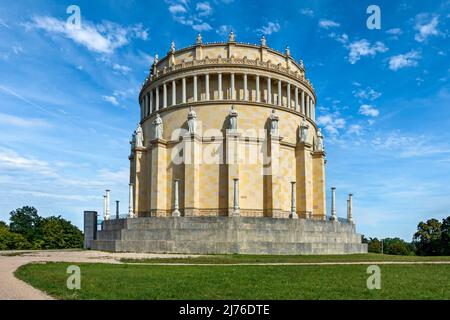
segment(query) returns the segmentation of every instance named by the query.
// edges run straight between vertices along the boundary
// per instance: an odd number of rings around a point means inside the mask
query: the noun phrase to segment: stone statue
[[[131,148],[131,153],[133,153],[136,146],[136,132],[134,131],[131,138],[130,142]]]
[[[234,131],[238,130],[237,129],[237,121],[238,113],[233,104],[229,113],[230,125],[230,129]]]
[[[142,148],[144,145],[143,130],[140,124],[139,123],[137,129],[136,129],[134,134],[135,142],[135,146],[139,148]]]
[[[229,35],[229,37],[228,41],[231,42],[235,42],[235,35],[233,31],[231,31]]]
[[[154,131],[154,138],[157,139],[162,139],[163,133],[163,123],[162,119],[159,114],[157,114],[155,120],[153,121]]]
[[[267,46],[267,42],[265,37],[264,34],[261,38],[261,46]]]
[[[275,114],[275,109],[273,109],[270,115],[270,135],[275,136],[279,136],[279,116]]]
[[[304,116],[303,119],[299,127],[299,141],[302,143],[306,143],[308,139],[308,133],[309,125],[306,120]]]
[[[173,53],[175,52],[175,44],[173,40],[171,43],[170,50],[170,52]]]
[[[302,59],[301,58],[299,64],[301,69],[304,69],[304,63]]]
[[[290,50],[289,46],[286,46],[285,53],[287,56],[290,56]]]
[[[318,128],[317,133],[316,150],[317,151],[324,151],[324,138],[321,132],[320,128]]]
[[[202,37],[200,33],[198,33],[196,41],[197,44],[202,44]]]
[[[188,114],[188,123],[189,133],[191,134],[195,134],[196,132],[196,127],[197,117],[196,113],[193,109],[193,107],[190,107],[190,110]]]
[[[155,65],[159,62],[159,58],[158,54],[155,54],[154,61],[154,65]]]

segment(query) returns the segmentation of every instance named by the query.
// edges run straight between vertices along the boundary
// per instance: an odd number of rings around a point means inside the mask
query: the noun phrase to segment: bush
[[[25,237],[19,234],[11,232],[7,227],[1,226],[0,227],[0,250],[16,250],[31,249],[32,247]]]
[[[413,255],[415,254],[413,249],[414,249],[412,245],[399,238],[387,238],[383,240],[383,252],[387,254],[398,255]]]

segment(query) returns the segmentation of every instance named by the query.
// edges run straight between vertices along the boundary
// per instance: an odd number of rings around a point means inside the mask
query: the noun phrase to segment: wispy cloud
[[[423,42],[427,40],[430,36],[437,36],[441,34],[438,28],[439,20],[439,16],[435,16],[430,19],[429,14],[420,14],[416,16],[416,21],[414,29],[418,32],[415,35],[415,40],[419,42]]]
[[[142,24],[137,24],[133,26],[127,27],[109,21],[105,21],[99,24],[95,24],[84,19],[80,28],[67,27],[66,21],[49,16],[33,16],[30,22],[24,24],[28,28],[43,29],[50,34],[57,35],[70,39],[79,44],[94,52],[106,54],[112,53],[116,49],[124,46],[129,43],[131,39],[138,38],[144,40],[148,40],[148,31],[143,28]]]
[[[0,124],[26,128],[41,127],[49,127],[50,123],[45,120],[41,119],[24,118],[2,113],[0,113]]]
[[[373,44],[373,45],[365,39],[355,41],[348,44],[349,54],[348,60],[352,64],[354,64],[362,58],[360,57],[374,56],[378,53],[382,53],[387,51],[388,49],[382,42],[378,41]]]
[[[109,96],[105,95],[101,97],[103,98],[103,100],[108,102],[115,106],[118,106],[119,104],[119,103],[116,97],[114,96]]]
[[[314,11],[312,9],[308,8],[302,8],[304,9],[300,9],[299,12],[303,15],[310,16],[310,17],[314,16]]]
[[[340,26],[340,24],[332,20],[325,19],[321,19],[320,21],[319,19],[319,27],[322,28],[326,29],[335,28]]]
[[[265,26],[262,26],[256,30],[259,34],[268,35],[280,31],[281,27],[279,23],[277,22],[273,22],[269,21]]]
[[[372,117],[378,117],[380,112],[378,112],[380,111],[373,106],[373,105],[364,104],[360,106],[359,111],[360,114],[365,116]]]
[[[327,113],[329,114],[325,114],[318,117],[317,120],[318,125],[322,126],[329,134],[334,135],[338,134],[339,133],[339,129],[341,129],[345,128],[346,123],[345,119],[339,116],[339,114],[334,113]]]
[[[190,26],[194,30],[198,32],[209,31],[213,29],[209,22],[204,20],[213,14],[213,9],[210,3],[206,1],[196,3],[195,7],[191,8],[190,6],[190,2],[186,0],[165,0],[168,5],[168,9],[171,14],[173,19],[177,22],[183,25]]]

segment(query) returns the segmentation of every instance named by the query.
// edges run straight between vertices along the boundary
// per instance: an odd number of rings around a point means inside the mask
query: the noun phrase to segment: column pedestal
[[[188,133],[183,136],[184,149],[184,184],[185,182],[184,188],[185,192],[184,199],[184,216],[194,216],[198,215],[198,210],[200,205],[199,201],[200,189],[200,171],[199,166],[201,158],[201,137],[195,134]]]

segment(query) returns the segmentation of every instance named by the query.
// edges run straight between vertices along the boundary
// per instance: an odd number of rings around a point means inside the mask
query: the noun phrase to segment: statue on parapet
[[[315,152],[316,151],[324,151],[324,138],[321,132],[320,128],[318,128],[317,133],[316,148]]]
[[[142,148],[144,145],[144,141],[143,130],[140,124],[138,124],[138,126],[134,133],[135,145],[135,147]]]

